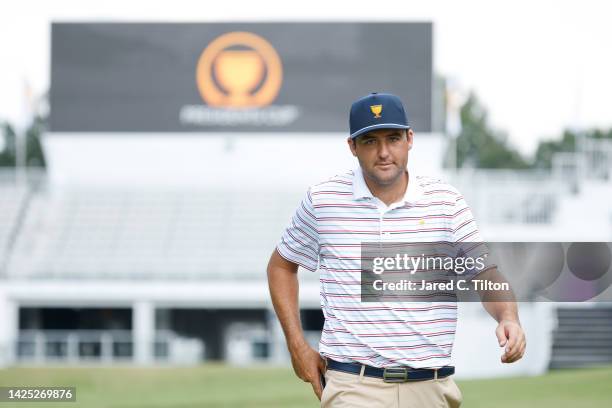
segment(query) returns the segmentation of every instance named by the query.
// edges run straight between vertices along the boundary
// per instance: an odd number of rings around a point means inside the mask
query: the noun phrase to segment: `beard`
[[[406,166],[401,166],[393,162],[388,168],[382,168],[377,165],[368,168],[362,165],[362,169],[364,173],[369,179],[373,181],[377,184],[382,186],[386,186],[391,185],[398,181],[406,171]]]

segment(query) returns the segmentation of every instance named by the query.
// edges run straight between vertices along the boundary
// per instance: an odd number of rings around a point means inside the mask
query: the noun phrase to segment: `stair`
[[[550,368],[564,368],[579,367],[608,364],[612,364],[612,306],[606,305],[597,305],[593,307],[561,307],[557,309],[558,326],[553,335],[553,342]]]

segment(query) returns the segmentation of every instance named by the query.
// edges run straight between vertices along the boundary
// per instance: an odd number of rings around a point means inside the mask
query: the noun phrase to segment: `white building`
[[[342,134],[274,136],[255,136],[248,134],[207,135],[201,138],[172,136],[147,139],[137,136],[87,137],[51,133],[44,138],[50,169],[45,177],[31,177],[29,185],[16,185],[12,174],[6,174],[0,186],[0,266],[0,345],[2,364],[91,363],[109,364],[118,362],[190,364],[209,359],[224,359],[239,365],[261,360],[275,362],[287,361],[283,337],[270,305],[265,271],[268,258],[308,185],[355,166]],[[468,198],[486,241],[609,241],[612,236],[612,186],[609,175],[612,151],[610,142],[584,141],[581,152],[557,157],[552,172],[545,174],[528,172],[463,170],[457,174],[443,170],[440,162],[447,143],[440,134],[417,134],[408,167],[414,172],[436,174],[451,180]],[[454,358],[460,376],[535,374],[554,366],[611,361],[612,332],[608,331],[612,311],[591,304],[571,305],[573,309],[561,311],[552,303],[521,303],[521,318],[529,339],[529,350],[524,360],[512,366],[502,366],[494,334],[495,323],[478,304],[461,304]],[[317,275],[301,270],[301,302],[304,328],[315,344],[322,323]],[[598,326],[599,338],[595,345],[587,331]]]

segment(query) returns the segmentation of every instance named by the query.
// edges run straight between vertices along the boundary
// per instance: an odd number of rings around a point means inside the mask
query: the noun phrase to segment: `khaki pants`
[[[381,379],[375,378],[328,369],[325,374],[326,385],[323,391],[321,402],[321,408],[342,408],[346,407],[357,408],[426,408],[459,407],[462,401],[462,393],[451,377],[421,381],[398,383],[386,383]]]

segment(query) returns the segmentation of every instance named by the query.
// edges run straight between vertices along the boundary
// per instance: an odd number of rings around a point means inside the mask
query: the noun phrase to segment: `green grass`
[[[0,403],[0,408],[14,407],[51,407],[56,406],[98,408],[106,407],[127,408],[263,407],[315,407],[319,406],[310,386],[297,379],[291,370],[286,368],[254,367],[239,369],[222,365],[209,364],[191,368],[35,368],[13,368],[0,370],[0,386],[77,386],[77,403],[20,403],[14,404]],[[561,371],[555,371],[543,376],[484,380],[459,381],[463,394],[465,407],[486,407],[591,408],[612,406],[612,367]]]

